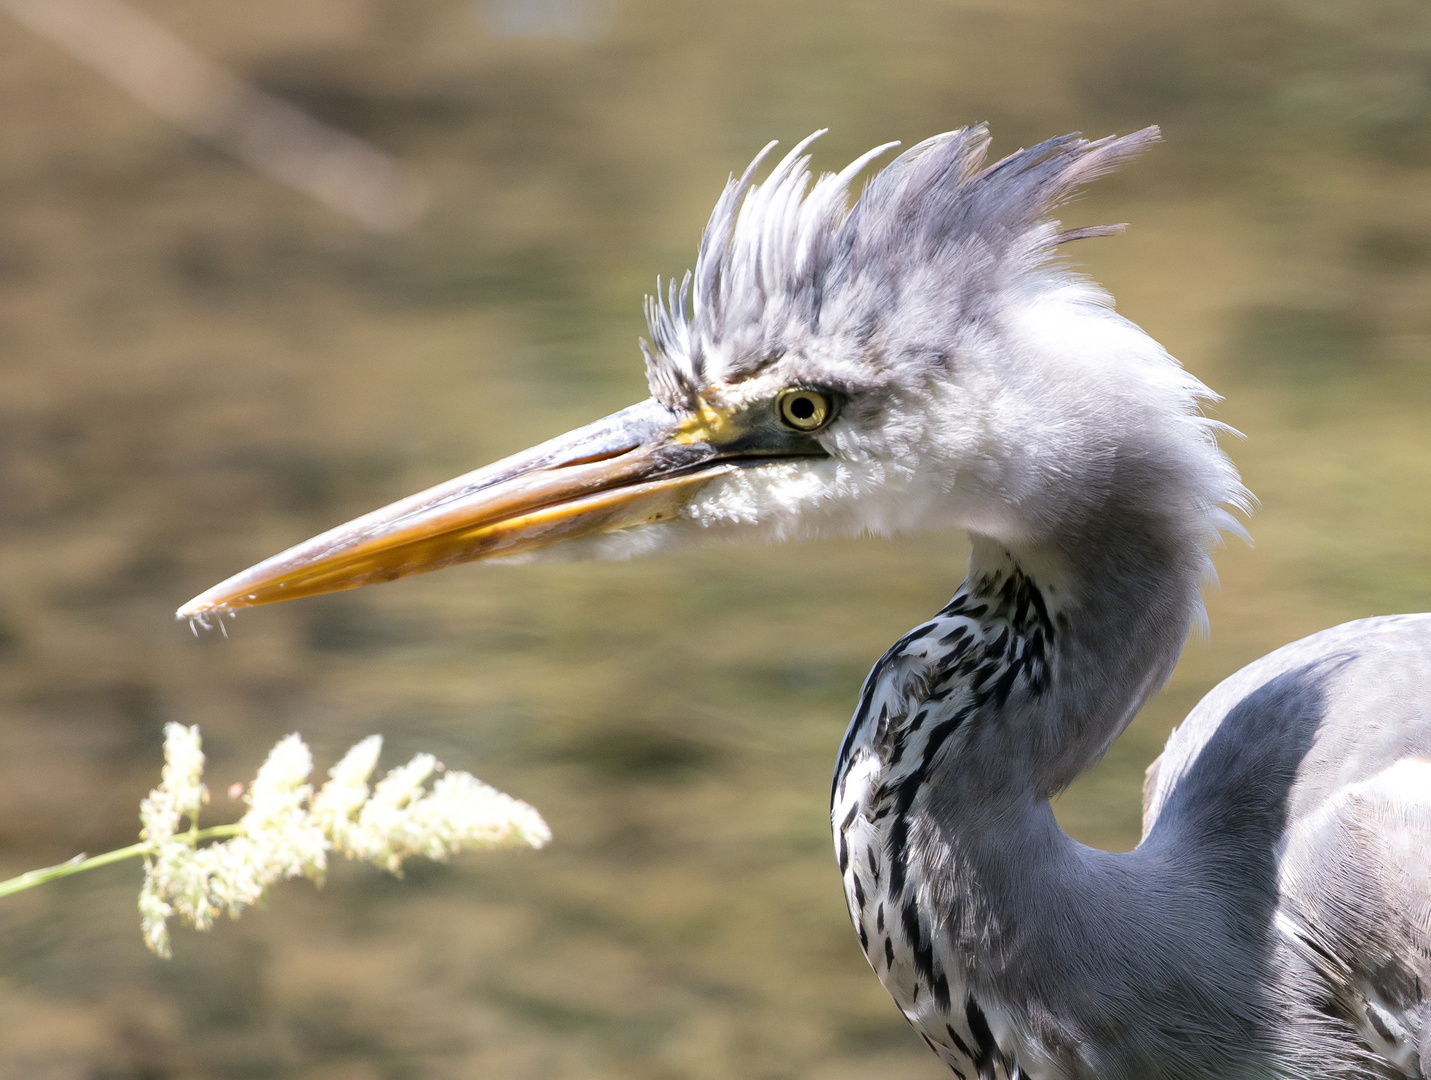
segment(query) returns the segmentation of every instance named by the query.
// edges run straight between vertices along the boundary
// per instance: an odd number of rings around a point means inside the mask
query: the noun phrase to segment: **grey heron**
[[[338,527],[223,582],[178,611],[191,620],[492,557],[624,557],[707,535],[772,539],[965,528],[973,540],[967,578],[947,606],[899,640],[870,671],[838,755],[831,802],[836,853],[851,917],[867,959],[904,1015],[958,1077],[996,1078],[1423,1077],[1431,1062],[1431,615],[1366,618],[1287,645],[1225,680],[1194,708],[1148,773],[1143,840],[1133,852],[1109,853],[1079,845],[1056,825],[1049,800],[1101,755],[1169,675],[1201,608],[1210,550],[1250,499],[1201,406],[1215,396],[1056,256],[1060,243],[1107,230],[1061,230],[1051,215],[1064,199],[1154,142],[1157,129],[1095,141],[1065,135],[984,166],[988,133],[978,126],[929,138],[876,173],[851,207],[848,188],[882,146],[836,174],[811,178],[806,139],[756,184],[757,161],[724,189],[703,236],[694,273],[647,303],[650,400]]]

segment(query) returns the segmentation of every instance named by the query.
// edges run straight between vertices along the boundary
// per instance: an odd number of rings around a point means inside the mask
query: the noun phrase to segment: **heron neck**
[[[959,866],[944,902],[924,915],[931,925],[950,928],[950,936],[934,947],[935,955],[958,974],[965,1013],[981,1011],[998,1034],[998,1045],[1015,1060],[1051,1054],[1065,1069],[1050,1076],[1268,1076],[1255,1065],[1272,1046],[1260,1021],[1276,1007],[1263,991],[1274,963],[1258,930],[1271,922],[1276,890],[1230,887],[1222,860],[1205,845],[1167,836],[1125,853],[1109,853],[1076,843],[1059,828],[1046,800],[1027,803],[999,834],[968,837],[945,857]],[[1185,1031],[1201,1032],[1202,1040],[1187,1040]]]
[[[967,719],[968,737],[949,754],[908,818],[909,882],[923,884],[903,894],[919,913],[913,924],[943,927],[949,936],[933,947],[937,962],[958,973],[968,1002],[981,1002],[995,1030],[1000,1002],[1010,1027],[1034,1032],[1044,1047],[1105,1045],[1116,1028],[1131,1038],[1150,999],[1187,993],[1212,1002],[1233,961],[1207,950],[1206,939],[1232,940],[1242,923],[1192,853],[1159,842],[1125,854],[1088,848],[1069,837],[1055,820],[1048,800],[1100,756],[1170,674],[1200,606],[1201,550],[1145,528],[1130,535],[1095,535],[1083,549],[1070,545],[1023,551],[976,537],[965,594],[1018,572],[1040,589],[1053,629],[1043,687],[1021,692],[1017,683],[1002,703],[989,701]],[[1137,1038],[1166,1055],[1181,1051],[1142,1031]],[[1209,1031],[1232,1022],[1220,1013],[1199,1017]],[[1109,1070],[1108,1075],[1155,1075],[1151,1057],[1146,1072]],[[1237,972],[1239,986],[1255,985]]]
[[[1084,848],[1058,828],[1048,800],[1107,749],[1148,697],[1165,681],[1199,612],[1207,520],[1144,513],[1135,498],[1149,486],[1132,478],[1126,505],[1104,504],[1089,520],[1069,525],[1040,545],[975,534],[968,579],[945,610],[901,639],[872,671],[840,754],[831,800],[837,852],[852,916],[868,959],[908,1017],[956,1063],[991,1062],[995,1048],[1012,1053],[1026,1035],[1055,1058],[1128,1038],[1174,1062],[1184,1050],[1147,1026],[1141,1006],[1158,995],[1166,1016],[1188,1008],[1180,995],[1216,1003],[1219,974],[1235,965],[1205,943],[1233,939],[1247,924],[1201,845],[1169,833],[1126,854]],[[1199,1029],[1226,1034],[1256,1006],[1237,1000],[1231,1013],[1198,1012]],[[1135,1068],[1070,1068],[1066,1075],[1160,1076],[1154,1055]],[[1238,986],[1259,985],[1242,972]]]
[[[1113,514],[1069,537],[1048,544],[1017,546],[974,534],[969,575],[959,594],[981,601],[1008,589],[1011,581],[1024,582],[1047,614],[1046,669],[1041,684],[1013,684],[1009,693],[983,705],[966,743],[947,763],[958,776],[945,778],[945,785],[987,808],[1011,799],[1049,799],[1100,758],[1147,700],[1170,677],[1192,624],[1201,617],[1200,583],[1206,564],[1198,539],[1164,522],[1119,520]],[[1008,620],[1007,606],[991,606],[982,618]],[[1013,620],[1009,627],[1015,637],[1038,630]],[[993,636],[997,627],[985,625],[985,636]]]

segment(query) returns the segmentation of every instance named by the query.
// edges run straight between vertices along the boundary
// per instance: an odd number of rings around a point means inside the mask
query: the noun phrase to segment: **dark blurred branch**
[[[425,186],[384,153],[360,139],[322,123],[297,108],[249,84],[206,58],[163,26],[121,0],[0,0],[0,9],[113,80],[145,104],[198,137],[265,174],[311,196],[375,231],[397,231],[416,221],[427,205]]]

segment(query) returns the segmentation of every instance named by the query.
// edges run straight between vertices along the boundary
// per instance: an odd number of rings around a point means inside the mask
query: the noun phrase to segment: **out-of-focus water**
[[[958,582],[966,549],[959,536],[690,551],[632,564],[465,568],[391,586],[247,613],[222,636],[191,636],[169,613],[212,582],[322,528],[642,397],[640,300],[657,275],[683,272],[720,185],[765,143],[828,127],[816,164],[834,169],[868,146],[989,119],[998,153],[1071,129],[1100,134],[1160,122],[1166,144],[1068,209],[1068,223],[1131,222],[1125,237],[1082,243],[1074,254],[1142,324],[1227,399],[1217,416],[1248,435],[1229,447],[1259,497],[1255,551],[1233,542],[1210,600],[1211,640],[1194,640],[1172,684],[1058,810],[1078,837],[1112,847],[1136,842],[1140,777],[1170,727],[1213,682],[1282,642],[1353,616],[1431,606],[1431,9],[1418,2],[724,3],[317,0],[302,4],[156,0],[142,5],[199,48],[288,100],[410,162],[432,185],[431,213],[404,235],[376,238],[186,138],[17,23],[0,22],[0,864],[6,874],[134,841],[139,800],[157,778],[164,721],[202,725],[218,822],[239,813],[222,795],[285,732],[301,730],[325,765],[364,734],[384,732],[393,764],[424,748],[541,807],[557,835],[550,849],[413,866],[402,883],[360,867],[276,888],[267,907],[205,935],[179,930],[169,964],[143,951],[136,922],[137,866],[117,866],[0,902],[0,1077],[90,1077],[936,1078],[943,1072],[886,1000],[849,933],[827,834],[828,772],[862,675],[888,644],[943,603]]]

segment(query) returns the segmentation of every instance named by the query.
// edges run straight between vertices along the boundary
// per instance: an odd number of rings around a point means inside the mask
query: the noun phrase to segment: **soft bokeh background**
[[[1173,683],[1058,809],[1078,837],[1114,848],[1136,842],[1140,776],[1170,727],[1213,682],[1276,645],[1339,620],[1431,605],[1431,9],[1419,0],[1023,0],[663,3],[658,0],[140,0],[140,8],[243,77],[406,162],[431,188],[429,213],[406,232],[380,237],[191,139],[63,51],[0,13],[0,874],[133,842],[138,801],[157,778],[164,721],[203,726],[217,823],[240,812],[223,794],[285,732],[303,731],[325,765],[370,731],[387,735],[389,764],[426,748],[542,808],[557,835],[550,849],[414,866],[404,882],[341,866],[321,893],[302,882],[276,888],[267,907],[205,935],[180,930],[168,964],[141,948],[133,863],[62,882],[0,903],[0,1078],[312,1077],[317,1078],[934,1078],[945,1074],[886,1000],[853,942],[828,849],[828,771],[861,677],[887,644],[949,597],[966,553],[959,536],[690,551],[635,564],[466,568],[373,590],[246,613],[221,635],[191,636],[170,611],[221,577],[334,523],[642,397],[640,300],[657,275],[685,270],[712,199],[763,143],[828,127],[816,164],[833,169],[872,144],[990,120],[998,153],[1072,128],[1098,135],[1160,122],[1168,142],[1067,211],[1068,224],[1131,222],[1125,237],[1078,244],[1073,256],[1227,401],[1217,415],[1249,436],[1229,447],[1261,500],[1254,551],[1235,542],[1220,557],[1209,641],[1193,641]]]

